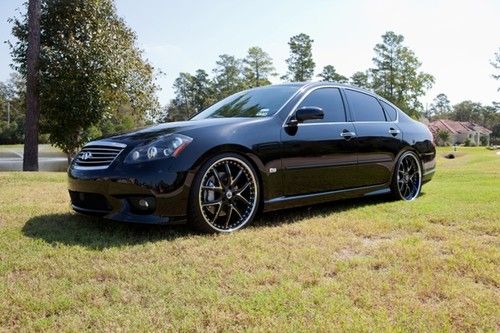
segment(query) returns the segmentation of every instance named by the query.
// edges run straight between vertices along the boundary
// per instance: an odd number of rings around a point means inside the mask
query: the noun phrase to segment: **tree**
[[[50,136],[51,142],[70,155],[90,139],[93,135],[95,127],[105,123],[107,119],[121,119],[124,113],[131,119],[135,119],[135,126],[147,120],[158,108],[158,102],[155,94],[157,90],[152,66],[143,59],[142,51],[136,47],[136,36],[117,14],[113,0],[64,1],[56,0],[43,0],[41,14],[41,27],[40,82],[42,118],[42,127]],[[11,48],[15,67],[21,74],[26,75],[26,57],[27,33],[26,16],[12,20],[13,24],[13,35],[19,40]]]
[[[200,112],[209,106],[214,102],[213,96],[213,87],[208,75],[204,70],[199,69],[195,72],[195,76],[189,73],[180,73],[178,78],[174,82],[173,88],[176,95],[174,99],[169,104],[164,111],[167,115],[164,120],[171,121],[185,120],[189,119],[197,113]]]
[[[193,78],[191,74],[187,73],[181,72],[175,80],[173,85],[174,91],[176,95],[175,100],[175,104],[179,109],[180,113],[184,115],[185,119],[189,119],[189,117],[195,113],[194,105],[193,100]]]
[[[499,51],[495,53],[495,58],[492,62],[491,60],[491,65],[495,68],[497,72],[496,74],[492,74],[492,77],[497,80],[500,80],[500,49],[499,47]],[[500,87],[496,90],[500,91]]]
[[[430,109],[430,116],[437,119],[445,117],[448,117],[452,109],[448,98],[445,94],[441,93],[436,96],[431,104]]]
[[[367,72],[356,71],[351,77],[351,81],[350,79],[351,84],[357,86],[361,88],[370,89],[369,76]]]
[[[274,65],[271,57],[259,47],[255,46],[249,48],[247,55],[243,60],[244,67],[243,69],[247,84],[248,87],[257,87],[271,84],[270,77],[276,75]]]
[[[435,79],[429,74],[419,71],[421,64],[413,51],[403,45],[404,37],[393,32],[389,31],[382,35],[382,43],[377,44],[374,49],[376,56],[372,59],[376,67],[369,70],[372,78],[371,86],[379,94],[395,104],[408,114],[414,117],[419,117],[419,112],[422,108],[419,98],[424,95],[426,90],[430,89]]]
[[[441,145],[446,145],[449,141],[450,137],[450,133],[447,131],[445,131],[440,129],[437,131],[437,135],[438,143]]]
[[[481,119],[482,106],[481,103],[475,102],[467,100],[469,101],[464,101],[457,104],[453,106],[453,111],[450,115],[450,118],[457,121],[468,121],[472,122],[479,123]]]
[[[497,108],[493,106],[485,106],[480,103],[476,102],[468,101],[464,101],[453,106],[453,110],[450,114],[450,118],[457,121],[469,121],[491,129],[496,125],[500,123],[500,114]]]
[[[492,127],[492,132],[491,136],[496,139],[500,138],[500,123],[497,124]]]
[[[29,0],[28,5],[28,13],[26,59],[26,75],[27,79],[26,84],[26,102],[27,108],[26,112],[24,150],[23,161],[23,171],[38,171],[38,137],[40,109],[39,93],[40,95],[39,85],[40,37],[41,0]]]
[[[348,78],[336,72],[336,68],[332,65],[328,65],[323,68],[323,71],[317,76],[322,78],[322,81],[334,82],[343,83],[348,83]]]
[[[210,105],[212,101],[212,86],[207,73],[203,70],[200,69],[196,71],[195,75],[191,75],[190,73],[180,73],[178,78],[174,82],[173,87],[176,95],[174,104],[177,109],[178,116],[175,117],[183,120],[187,120]]]
[[[9,80],[4,83],[0,83],[0,144],[18,144],[24,142],[24,130],[26,103],[26,81],[16,74],[12,74]],[[44,140],[39,136],[39,140]]]
[[[242,90],[246,88],[246,85],[242,73],[242,61],[230,55],[224,54],[219,56],[219,60],[216,62],[216,66],[213,70],[214,76],[214,80],[215,94],[218,100],[222,99]]]
[[[198,69],[192,77],[193,83],[193,105],[197,114],[207,108],[215,102],[213,95],[213,86],[208,74],[205,70]]]
[[[312,46],[313,40],[307,35],[301,32],[301,34],[291,37],[289,43],[290,51],[290,55],[286,62],[288,65],[288,72],[282,79],[290,81],[295,81],[299,82],[304,81],[311,80],[313,76],[315,67],[315,63],[312,56]]]

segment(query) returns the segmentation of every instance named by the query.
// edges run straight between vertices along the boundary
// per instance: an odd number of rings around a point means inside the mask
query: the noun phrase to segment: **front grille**
[[[124,149],[127,146],[124,144],[112,142],[101,142],[97,141],[86,145],[79,153],[75,159],[74,164],[76,168],[85,169],[104,169],[108,167]]]
[[[72,204],[78,208],[96,211],[110,211],[111,208],[107,200],[103,195],[95,193],[91,193],[72,191],[70,190],[69,192]]]

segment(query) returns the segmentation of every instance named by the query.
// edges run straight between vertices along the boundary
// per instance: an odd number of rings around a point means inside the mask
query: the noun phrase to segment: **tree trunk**
[[[38,131],[40,110],[39,99],[39,73],[40,39],[41,0],[29,0],[28,9],[28,36],[27,59],[26,103],[27,107],[25,125],[24,153],[23,164],[23,171],[38,171]]]

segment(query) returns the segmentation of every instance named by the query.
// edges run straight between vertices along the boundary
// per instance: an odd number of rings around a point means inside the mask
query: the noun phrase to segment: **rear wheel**
[[[402,154],[397,162],[394,173],[391,188],[393,193],[397,199],[408,201],[414,200],[420,194],[422,182],[422,168],[418,156],[413,152],[409,151]]]
[[[205,163],[198,172],[194,180],[190,195],[189,217],[194,226],[203,231],[210,232],[230,232],[238,230],[253,220],[256,213],[259,200],[259,184],[255,170],[245,158],[236,154],[229,153],[216,156]]]

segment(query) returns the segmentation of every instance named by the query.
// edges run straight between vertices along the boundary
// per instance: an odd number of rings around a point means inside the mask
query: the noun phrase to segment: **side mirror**
[[[323,119],[324,117],[324,113],[322,109],[318,107],[310,106],[304,106],[306,107],[302,107],[296,111],[294,116],[293,117],[289,122],[290,125],[295,125],[295,124],[304,122],[308,120],[316,120]]]

